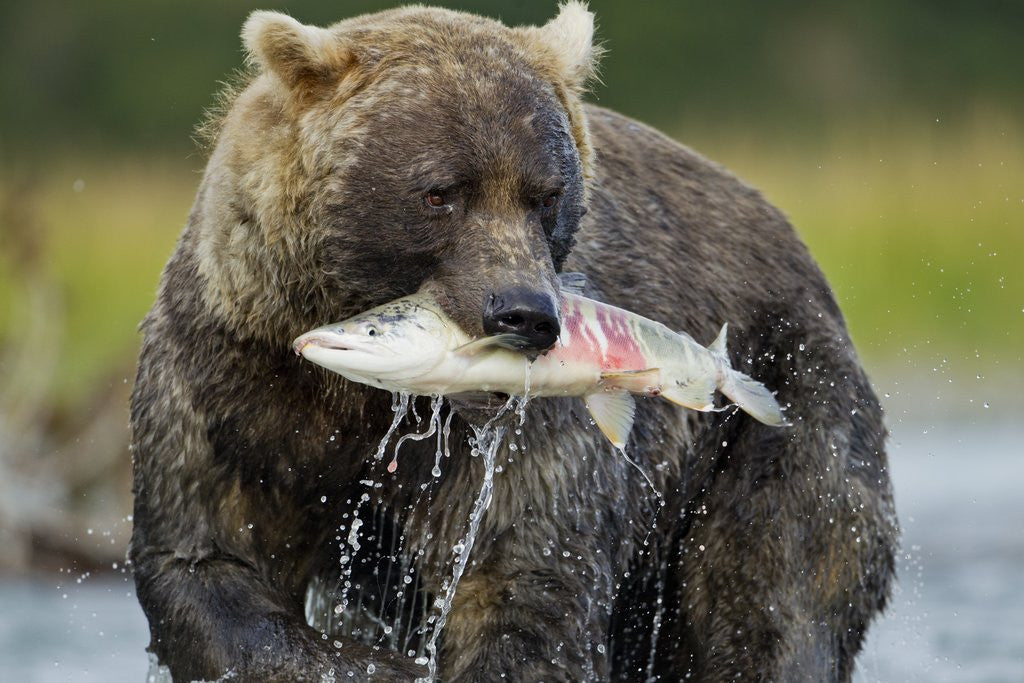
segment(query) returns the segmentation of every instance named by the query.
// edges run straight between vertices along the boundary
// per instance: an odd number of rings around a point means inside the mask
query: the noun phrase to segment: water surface
[[[904,535],[899,584],[889,613],[873,626],[855,678],[858,682],[957,681],[994,683],[1024,681],[1024,495],[1024,425],[992,424],[954,425],[932,429],[904,424],[893,428],[891,463]],[[0,580],[0,681],[142,683],[148,670],[146,624],[127,577],[84,578],[64,574],[43,580]]]

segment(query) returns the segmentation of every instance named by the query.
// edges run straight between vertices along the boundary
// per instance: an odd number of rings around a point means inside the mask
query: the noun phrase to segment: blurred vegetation
[[[954,124],[969,118],[978,103],[1019,112],[1024,99],[1020,73],[1024,60],[1024,3],[1008,0],[925,0],[838,2],[825,1],[687,0],[591,0],[608,53],[595,96],[601,103],[664,128],[686,121],[707,121],[801,137],[826,135],[856,120],[883,126],[892,118],[916,112]],[[0,113],[0,149],[66,154],[68,150],[99,152],[105,158],[112,150],[169,152],[180,157],[192,152],[189,133],[221,80],[242,63],[238,29],[252,8],[279,8],[306,22],[328,24],[341,18],[400,4],[376,0],[257,2],[250,0],[151,0],[143,4],[124,0],[4,2],[0,3],[0,91],[6,94]],[[555,0],[466,0],[438,4],[498,17],[510,24],[542,23],[555,14]]]
[[[1024,373],[1024,79],[1024,2],[926,0],[847,3],[665,0],[632,3],[591,0],[608,53],[592,99],[654,125],[734,170],[790,215],[836,289],[859,349],[883,384],[912,373],[933,386],[952,382],[958,408],[992,393],[981,377],[1013,386]],[[242,63],[238,30],[252,8],[281,8],[306,22],[323,23],[392,5],[371,1],[278,3],[102,0],[86,3],[0,1],[0,309],[0,536],[10,565],[39,564],[40,553],[108,558],[122,552],[127,510],[126,402],[134,370],[138,322],[152,303],[160,271],[187,216],[204,160],[190,136],[223,81]],[[443,3],[519,23],[541,23],[555,13],[555,2],[482,1]],[[91,525],[107,531],[103,538],[82,531]]]

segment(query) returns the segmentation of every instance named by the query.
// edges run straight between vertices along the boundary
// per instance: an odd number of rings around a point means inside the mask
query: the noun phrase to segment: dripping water
[[[392,410],[394,417],[392,422],[386,433],[379,443],[378,448],[374,456],[375,460],[381,460],[389,442],[400,424],[406,417],[409,411],[410,403],[410,394],[407,392],[396,392],[392,394]]]
[[[430,638],[427,644],[429,680],[437,680],[437,642],[442,633],[448,617],[459,582],[466,568],[484,514],[491,504],[496,455],[506,430],[505,426],[495,425],[508,411],[526,403],[526,398],[510,397],[494,417],[481,427],[472,426],[475,435],[471,440],[471,457],[482,456],[484,467],[484,479],[470,516],[469,528],[465,536],[453,548],[455,559],[451,578],[442,585],[444,596],[436,599],[435,605],[439,610]]]
[[[393,457],[387,468],[388,473],[393,473],[397,470],[398,464],[398,454],[401,447],[406,441],[420,441],[430,437],[439,432],[441,421],[440,414],[443,403],[443,397],[439,395],[433,395],[430,402],[431,412],[430,420],[427,430],[422,433],[418,433],[414,432],[403,436],[399,439],[395,446]],[[415,414],[415,408],[413,408],[417,421],[417,425],[420,421],[419,416]],[[390,435],[385,437],[389,439]]]
[[[449,440],[451,428],[451,424],[455,411],[450,409],[442,429],[437,433],[437,442],[435,452],[435,462],[431,474],[435,479],[441,476],[440,462],[442,455],[446,458],[450,458]]]
[[[363,507],[370,499],[369,493],[363,492],[351,513],[352,518],[348,526],[348,533],[339,543],[341,571],[332,595],[337,597],[337,601],[332,610],[327,611],[324,630],[329,633],[336,632],[343,621],[342,617],[349,609],[349,594],[352,587],[352,574],[361,545],[360,540],[360,531],[364,524],[359,514]],[[381,460],[389,442],[401,423],[408,415],[411,401],[409,392],[393,392],[391,409],[394,414],[391,424],[379,444],[374,456],[374,460]],[[346,531],[343,523],[339,528],[339,537]],[[374,481],[361,482],[372,488]]]
[[[664,505],[663,495],[661,491],[656,488],[651,478],[642,467],[638,463],[628,456],[624,448],[615,448],[624,460],[638,472],[644,479],[648,487],[659,501],[659,507]]]

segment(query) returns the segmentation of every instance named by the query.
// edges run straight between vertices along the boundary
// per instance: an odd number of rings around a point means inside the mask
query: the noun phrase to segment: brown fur
[[[784,216],[727,172],[643,125],[581,102],[584,83],[594,74],[593,19],[582,6],[571,2],[545,27],[514,29],[468,14],[418,7],[387,11],[316,29],[274,13],[254,13],[242,33],[257,73],[226,110],[193,211],[148,317],[132,407],[136,505],[132,557],[140,600],[151,622],[151,648],[179,679],[215,678],[232,669],[243,680],[317,680],[324,673],[405,681],[422,670],[351,623],[326,640],[304,620],[303,601],[308,585],[328,585],[341,569],[338,543],[362,494],[370,542],[352,560],[354,590],[366,615],[397,609],[378,598],[393,558],[386,545],[401,538],[416,579],[408,629],[438,592],[482,477],[482,463],[466,448],[471,410],[453,418],[453,453],[435,482],[431,445],[408,444],[394,476],[370,456],[391,418],[388,396],[299,361],[288,344],[300,332],[427,286],[465,331],[478,335],[487,293],[522,284],[553,293],[561,267],[586,273],[592,295],[711,341],[722,322],[730,322],[732,362],[776,390],[795,426],[773,431],[739,414],[695,414],[658,401],[642,401],[629,451],[666,495],[652,531],[657,500],[629,464],[608,448],[576,400],[548,399],[531,402],[521,450],[499,452],[503,467],[442,641],[442,680],[682,679],[848,680],[867,625],[887,600],[897,533],[886,471],[882,417],[827,284]],[[437,188],[449,199],[445,210],[431,210],[421,198]],[[557,210],[543,211],[537,198],[559,192]]]

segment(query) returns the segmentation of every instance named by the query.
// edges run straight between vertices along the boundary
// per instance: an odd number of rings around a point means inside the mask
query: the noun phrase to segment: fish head
[[[385,304],[341,322],[328,325],[306,332],[293,342],[294,351],[306,359],[355,381],[376,385],[399,383],[420,376],[438,365],[445,357],[449,349],[457,345],[457,332],[451,322],[428,300],[414,295]]]

